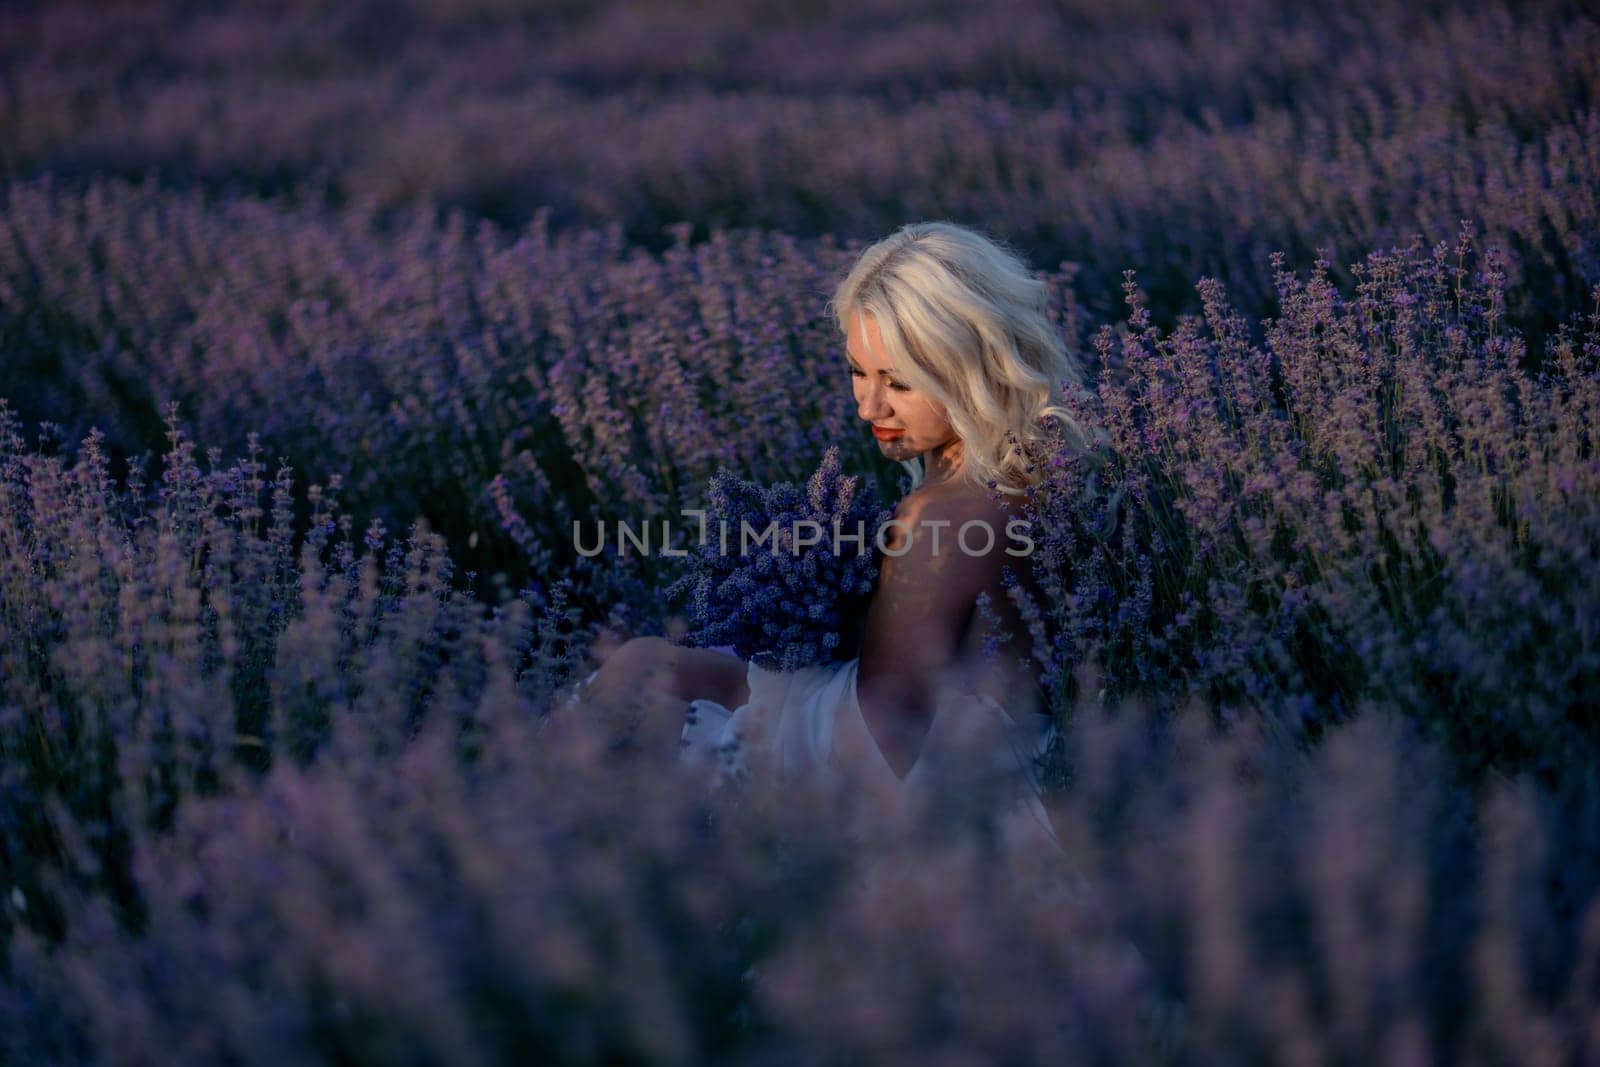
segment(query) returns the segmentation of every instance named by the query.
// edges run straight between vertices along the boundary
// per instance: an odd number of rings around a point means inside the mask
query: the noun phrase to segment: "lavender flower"
[[[878,528],[892,513],[880,507],[871,487],[858,491],[859,476],[842,476],[837,446],[830,449],[803,487],[788,481],[764,487],[740,478],[724,467],[708,485],[706,544],[695,549],[689,571],[668,588],[669,597],[689,592],[690,642],[697,645],[732,645],[737,654],[762,666],[783,671],[849,659],[859,654],[860,623],[876,577],[880,555],[876,541]],[[750,548],[746,543],[747,531],[758,537],[770,529],[773,536]]]

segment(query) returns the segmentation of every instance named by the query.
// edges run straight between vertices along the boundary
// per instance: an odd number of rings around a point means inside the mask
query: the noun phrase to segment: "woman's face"
[[[893,375],[876,321],[870,314],[851,312],[847,320],[846,352],[859,416],[869,423],[884,455],[895,460],[908,460],[928,452],[946,448],[959,440],[942,406],[925,395],[912,389]]]

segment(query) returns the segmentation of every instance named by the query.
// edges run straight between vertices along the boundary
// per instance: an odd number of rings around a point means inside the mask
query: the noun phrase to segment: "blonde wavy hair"
[[[1012,249],[978,232],[946,221],[909,224],[861,253],[828,304],[840,332],[845,334],[852,311],[876,320],[891,368],[898,377],[942,406],[962,446],[959,477],[978,488],[992,488],[1008,495],[1022,495],[1046,476],[1040,464],[1055,437],[1048,421],[1054,419],[1071,447],[1086,449],[1094,437],[1061,402],[1065,388],[1083,386],[1082,370],[1068,352],[1049,318],[1047,287]],[[906,462],[914,488],[922,482],[922,459]]]

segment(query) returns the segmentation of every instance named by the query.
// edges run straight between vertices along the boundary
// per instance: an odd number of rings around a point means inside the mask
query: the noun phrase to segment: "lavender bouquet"
[[[731,645],[738,655],[768,669],[782,671],[847,660],[859,654],[862,618],[878,572],[877,531],[893,512],[881,507],[872,488],[860,489],[858,476],[841,476],[838,448],[831,448],[803,487],[787,481],[763,487],[741,479],[724,467],[709,484],[703,543],[691,552],[686,573],[668,588],[670,598],[689,592],[689,643],[698,646]]]

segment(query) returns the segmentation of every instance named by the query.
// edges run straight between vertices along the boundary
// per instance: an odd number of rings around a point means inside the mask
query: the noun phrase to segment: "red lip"
[[[879,440],[891,440],[899,437],[904,434],[904,430],[887,430],[876,427],[872,427],[872,435]]]

